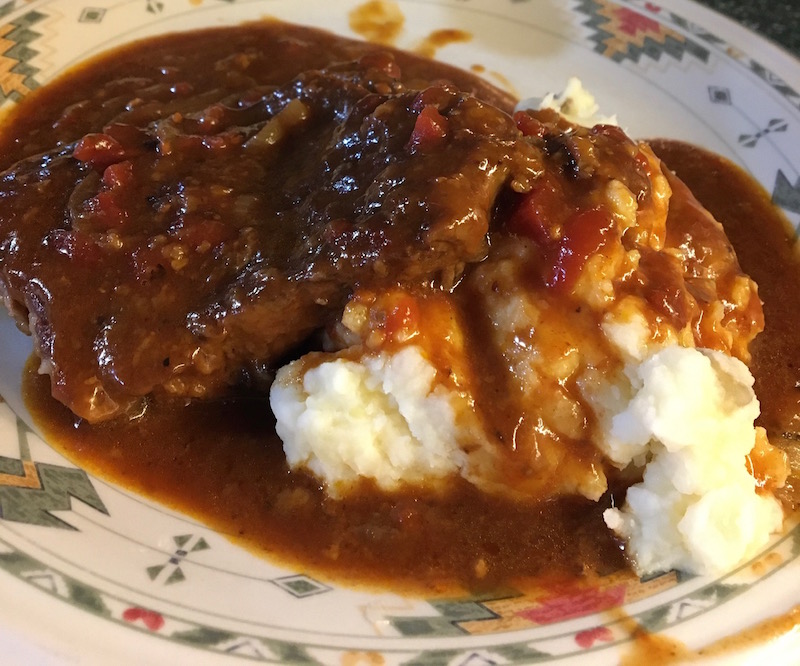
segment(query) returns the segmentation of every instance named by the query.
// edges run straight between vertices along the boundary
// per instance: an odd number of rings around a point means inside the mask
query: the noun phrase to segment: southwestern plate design
[[[26,524],[69,529],[76,529],[63,518],[55,516],[53,512],[71,510],[72,500],[78,500],[104,514],[108,512],[86,472],[78,468],[35,462],[31,456],[29,438],[34,435],[21,419],[16,419],[18,437],[19,459],[0,455],[0,518]]]
[[[627,59],[637,63],[644,57],[657,61],[663,56],[670,57],[678,61],[682,60],[685,55],[690,55],[703,62],[707,62],[709,57],[708,49],[652,18],[635,10],[607,0],[581,0],[574,9],[590,17],[583,23],[594,30],[591,39],[595,44],[594,51],[617,62],[621,62]]]
[[[184,581],[186,577],[180,564],[192,553],[209,549],[210,547],[205,539],[201,536],[190,534],[172,537],[176,547],[166,564],[154,565],[147,568],[148,577],[152,580],[162,582],[165,586]]]
[[[219,576],[219,588],[244,578],[238,571],[215,569],[213,558],[226,549],[197,525],[165,533],[162,542],[135,562],[140,579],[126,587],[109,572],[81,572],[88,561],[35,548],[40,533],[75,540],[110,534],[102,531],[118,517],[116,507],[124,505],[144,522],[158,510],[126,497],[120,498],[79,469],[52,462],[38,462],[36,436],[19,420],[9,426],[16,432],[18,454],[11,455],[7,446],[0,456],[0,567],[4,574],[103,621],[175,644],[246,662],[316,664],[415,664],[424,665],[530,664],[583,656],[599,664],[611,646],[623,646],[631,639],[626,625],[600,612],[624,603],[639,602],[631,619],[646,631],[660,631],[703,619],[763,581],[796,567],[800,551],[800,527],[794,526],[753,561],[719,580],[685,579],[672,572],[645,580],[607,580],[594,588],[555,589],[537,597],[510,592],[477,598],[409,602],[411,609],[383,614],[380,635],[368,621],[363,635],[351,628],[339,635],[289,626],[289,616],[320,615],[335,623],[337,610],[364,603],[362,598],[291,570],[246,583],[275,593],[265,597],[269,623],[193,606],[192,589],[204,590],[203,578]],[[742,124],[739,130],[726,129],[728,146],[740,147],[770,173],[759,178],[772,186],[775,203],[800,216],[800,167],[793,161],[780,164],[772,141],[778,138],[788,146],[800,115],[800,95],[787,82],[710,31],[646,0],[574,0],[558,9],[571,21],[564,29],[564,42],[611,67],[642,73],[655,63],[665,70],[678,71],[689,63],[697,69],[702,106],[738,112],[747,101],[745,92],[763,89],[791,107]],[[223,10],[242,18],[255,18],[283,6],[279,1],[264,4],[202,0],[98,0],[57,20],[46,11],[54,0],[13,1],[0,5],[0,104],[20,99],[46,81],[36,63],[37,53],[56,50],[57,37],[79,27],[95,36],[79,47],[89,53],[107,39],[100,30],[115,30],[115,37],[136,36],[166,19],[185,20],[195,12]],[[496,18],[510,29],[524,30],[535,3],[441,0],[435,3],[407,3],[409,16],[419,5],[443,5],[453,22],[479,15]],[[67,514],[77,499],[103,520],[77,529]],[[740,89],[717,77],[715,70],[731,65],[756,76]],[[132,560],[142,547],[135,537],[125,545]],[[469,635],[471,648],[453,647],[453,639]],[[202,559],[207,566],[195,576],[188,568]],[[14,419],[2,408],[0,421]],[[229,597],[247,589],[228,588]]]
[[[0,104],[10,101],[18,101],[32,90],[39,86],[36,76],[39,70],[31,62],[38,52],[31,46],[42,35],[32,28],[46,17],[43,13],[36,11],[29,11],[0,26]],[[12,12],[16,6],[16,1],[0,6],[0,18]]]

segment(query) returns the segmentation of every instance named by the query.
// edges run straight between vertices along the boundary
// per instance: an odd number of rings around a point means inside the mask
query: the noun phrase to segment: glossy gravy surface
[[[143,418],[87,424],[50,396],[50,378],[36,374],[36,362],[31,360],[22,385],[30,411],[49,441],[77,464],[98,475],[193,516],[246,547],[310,573],[351,584],[362,584],[427,596],[512,587],[522,590],[538,582],[607,575],[627,569],[623,550],[602,521],[602,511],[624,497],[613,488],[597,503],[579,498],[559,498],[537,503],[488,496],[459,479],[437,493],[415,489],[387,495],[366,483],[344,501],[329,500],[314,478],[287,469],[266,396],[253,392],[214,402],[154,401]],[[753,346],[753,366],[763,413],[761,420],[773,440],[792,453],[799,443],[800,419],[800,267],[783,222],[764,192],[736,167],[705,152],[677,142],[655,141],[656,151],[725,226],[744,268],[759,284],[768,326]],[[81,99],[103,83],[104,71],[78,70],[55,87],[40,92],[34,113],[13,119],[16,139],[3,138],[5,164],[48,147],[55,124],[57,140],[67,143],[91,129],[90,119],[78,109],[57,123],[64,105]],[[279,59],[257,60],[258,70],[298,67],[292,33],[285,27],[264,27],[257,30],[203,35],[203,50],[186,80],[201,88],[211,76],[203,63],[222,58],[231,50],[254,50],[265,30],[280,31],[288,46]],[[184,35],[145,52],[123,49],[115,57],[120,78],[128,79],[165,59],[172,64],[195,58],[197,36]],[[397,57],[409,79],[445,77],[508,110],[513,100],[472,75],[402,54]],[[367,46],[327,38],[304,50],[307,67],[320,67],[334,55],[345,59],[361,55]],[[436,37],[445,41],[468,36],[451,34]],[[794,503],[795,487],[790,485],[785,495]],[[218,86],[230,85],[219,72]]]
[[[580,499],[560,499],[534,505],[487,497],[465,483],[454,482],[446,493],[403,492],[388,496],[367,485],[346,501],[329,501],[312,478],[288,471],[265,396],[249,394],[221,402],[154,406],[143,419],[92,426],[76,422],[69,411],[50,397],[48,377],[36,376],[32,363],[23,383],[28,406],[51,442],[77,463],[106,478],[194,516],[252,550],[343,582],[388,587],[409,593],[430,595],[511,585],[522,589],[537,579],[570,578],[591,572],[602,576],[625,568],[624,555],[602,522],[602,511],[611,502],[609,493],[598,504]],[[773,208],[766,194],[735,166],[700,149],[671,141],[654,141],[656,151],[724,225],[745,270],[758,281],[767,319],[766,329],[753,346],[753,367],[762,408],[761,422],[774,440],[791,449],[796,440],[800,410],[800,338],[800,264],[789,240],[784,219]],[[794,501],[794,486],[786,494]]]

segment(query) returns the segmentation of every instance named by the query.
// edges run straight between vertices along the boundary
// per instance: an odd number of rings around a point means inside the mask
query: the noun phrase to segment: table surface
[[[715,10],[751,29],[776,43],[795,56],[800,56],[800,0],[695,0],[700,4]]]

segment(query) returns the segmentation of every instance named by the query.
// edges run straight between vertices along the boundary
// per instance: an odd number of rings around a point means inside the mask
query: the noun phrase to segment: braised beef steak
[[[541,170],[541,153],[521,136],[507,112],[439,80],[409,89],[394,55],[359,44],[356,61],[318,65],[342,54],[325,52],[325,40],[281,42],[277,30],[266,29],[262,44],[222,56],[214,73],[187,72],[169,60],[158,73],[107,82],[105,91],[71,104],[53,124],[60,139],[49,147],[21,137],[19,160],[1,175],[0,280],[6,304],[32,333],[43,370],[51,374],[53,394],[80,416],[94,422],[136,410],[144,396],[163,393],[191,398],[212,396],[241,381],[245,374],[266,369],[337,314],[355,286],[397,283],[454,283],[465,264],[485,257],[490,215],[501,189],[525,190]],[[276,49],[292,49],[295,66],[260,78],[254,66]]]

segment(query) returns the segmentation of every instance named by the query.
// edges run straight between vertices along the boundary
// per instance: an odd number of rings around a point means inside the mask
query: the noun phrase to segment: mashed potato
[[[605,131],[619,137],[620,130],[561,128],[555,134],[574,158],[590,160],[577,196],[594,195],[577,218],[557,218],[562,211],[574,216],[577,203],[569,180],[547,175],[515,233],[494,236],[488,257],[462,278],[462,299],[407,292],[400,287],[382,293],[355,293],[332,331],[330,351],[306,356],[281,369],[269,395],[289,465],[316,474],[332,496],[342,496],[361,477],[390,492],[405,484],[432,486],[458,474],[485,491],[536,501],[562,495],[579,495],[596,502],[606,492],[611,474],[643,479],[628,489],[625,504],[604,511],[605,524],[626,540],[632,564],[641,575],[673,568],[700,574],[723,573],[757,552],[782,524],[782,508],[770,491],[783,483],[786,459],[753,424],[760,411],[747,365],[747,345],[760,328],[759,320],[725,314],[760,309],[754,283],[741,273],[731,250],[703,284],[705,297],[697,301],[685,282],[698,276],[694,246],[669,247],[666,230],[669,202],[675,194],[657,158],[646,144],[620,143],[648,183],[646,197],[639,182],[593,161]],[[598,117],[595,101],[574,79],[562,95],[548,97],[542,103],[584,126],[614,120]],[[719,225],[709,216],[687,219],[704,242],[728,243]],[[552,272],[553,264],[573,273],[571,284]],[[687,202],[688,190],[677,182],[679,201]],[[550,132],[534,118],[532,131]]]
[[[743,363],[720,352],[671,345],[625,367],[625,380],[611,390],[629,398],[616,401],[617,410],[598,414],[607,429],[597,443],[619,467],[645,460],[643,480],[629,488],[625,506],[605,511],[607,525],[626,540],[636,571],[642,575],[674,568],[698,574],[720,574],[756,553],[783,522],[781,505],[768,493],[758,493],[757,483],[746,467],[746,458],[754,448],[758,432],[753,423],[759,411],[749,371]],[[480,436],[460,423],[470,408],[464,396],[439,382],[436,370],[418,346],[410,345],[394,353],[369,354],[357,361],[345,358],[298,360],[280,370],[270,397],[289,466],[305,467],[323,481],[332,496],[342,496],[358,478],[369,478],[386,491],[396,490],[401,484],[424,484],[458,473],[483,486],[466,446]]]
[[[461,438],[457,422],[457,412],[464,409],[460,396],[436,381],[437,370],[416,346],[409,346],[394,354],[382,353],[364,356],[358,362],[336,357],[311,367],[302,359],[282,367],[269,396],[288,463],[293,468],[305,466],[324,482],[332,495],[344,493],[351,482],[363,477],[372,479],[384,490],[395,490],[401,483],[416,484],[457,473],[464,467],[466,458],[458,443]]]
[[[625,507],[606,510],[604,517],[608,525],[627,540],[637,571],[642,574],[675,568],[699,574],[719,574],[757,552],[766,542],[770,533],[781,528],[783,516],[779,503],[771,495],[758,495],[755,478],[747,471],[746,458],[755,447],[756,433],[753,423],[760,409],[752,389],[753,379],[745,364],[718,351],[669,346],[639,363],[630,364],[626,369],[634,394],[624,409],[612,416],[604,444],[611,458],[619,462],[645,455],[648,459],[642,482],[629,487]]]
[[[517,106],[518,110],[532,108],[554,110],[571,122],[579,125],[590,126],[597,124],[618,125],[616,115],[606,116],[599,114],[599,107],[593,95],[583,87],[582,81],[575,77],[570,77],[564,90],[558,93],[549,93],[543,98],[529,98],[522,100]]]

